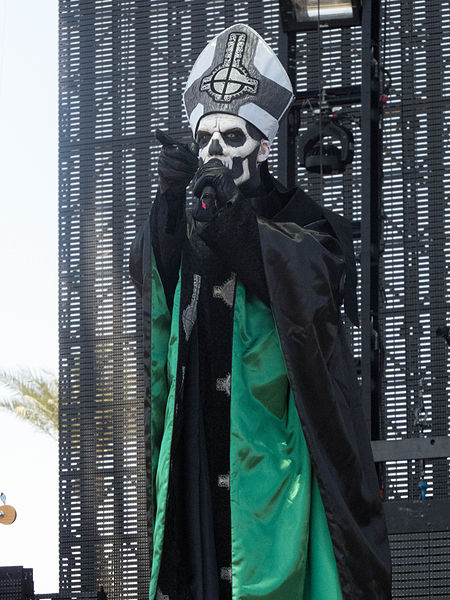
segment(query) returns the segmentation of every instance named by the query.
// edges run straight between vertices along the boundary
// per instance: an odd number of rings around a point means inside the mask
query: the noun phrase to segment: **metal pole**
[[[280,127],[278,137],[279,158],[278,177],[283,184],[289,189],[293,188],[296,184],[297,165],[296,160],[296,138],[298,131],[298,110],[291,109],[282,121]],[[296,33],[291,31],[286,33],[280,30],[279,57],[289,76],[295,93],[296,85]]]
[[[379,270],[381,199],[381,132],[379,128],[379,103],[380,99],[379,56],[380,0],[367,0],[363,3],[362,20],[362,70],[361,103],[362,165],[362,211],[361,234],[361,267],[362,271],[361,294],[361,320],[362,352],[361,365],[363,406],[367,425],[373,439],[379,438],[379,408],[381,393],[381,362],[382,356],[379,337]]]

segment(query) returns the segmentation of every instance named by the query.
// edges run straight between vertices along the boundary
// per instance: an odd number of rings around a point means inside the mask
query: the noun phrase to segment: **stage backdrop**
[[[214,35],[234,22],[245,22],[256,28],[286,62],[288,44],[280,26],[278,2],[259,0],[236,1],[60,0],[60,392],[60,579],[62,600],[93,598],[102,584],[109,600],[146,599],[150,569],[148,549],[144,465],[140,305],[128,276],[128,251],[137,230],[148,214],[156,186],[155,172],[159,148],[153,134],[157,127],[186,140],[189,133],[181,102],[182,91],[195,57]],[[437,0],[386,0],[381,6],[381,57],[392,83],[383,121],[382,242],[380,246],[379,341],[385,351],[378,438],[388,440],[412,439],[422,433],[431,438],[449,434],[448,345],[435,331],[446,326],[449,293],[447,274],[450,221],[448,194],[450,183],[449,104],[450,8]],[[450,535],[435,523],[419,531],[407,526],[391,535],[395,564],[395,598],[449,598]],[[361,84],[361,27],[296,35],[295,78],[298,92]],[[297,180],[316,199],[358,223],[361,219],[361,165],[360,104],[346,106],[344,123],[354,131],[356,148],[354,164],[342,175],[320,178],[297,168]],[[449,459],[401,460],[392,457],[381,470],[384,498],[391,503],[419,500],[421,479],[427,482],[426,497],[449,502]],[[272,171],[284,179],[286,172],[286,134],[283,130],[271,156]],[[356,360],[360,359],[361,335],[358,329],[351,334]],[[301,133],[313,118],[307,104],[301,111]],[[358,253],[360,240],[354,237]]]

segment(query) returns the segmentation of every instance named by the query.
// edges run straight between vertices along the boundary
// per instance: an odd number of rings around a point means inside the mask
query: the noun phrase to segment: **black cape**
[[[387,600],[391,598],[391,569],[386,527],[368,434],[363,416],[353,357],[350,351],[340,311],[343,302],[350,319],[356,324],[356,278],[350,224],[340,216],[320,207],[299,188],[288,193],[263,169],[263,181],[266,192],[281,209],[274,215],[257,215],[250,201],[238,201],[210,222],[200,235],[206,243],[242,281],[271,306],[279,335],[290,383],[325,509],[344,600]],[[137,290],[143,298],[144,368],[146,385],[147,439],[149,435],[150,385],[150,336],[151,252],[153,248],[165,289],[168,306],[172,302],[186,231],[182,199],[171,197],[157,198],[149,219],[138,234],[131,251],[130,271]]]

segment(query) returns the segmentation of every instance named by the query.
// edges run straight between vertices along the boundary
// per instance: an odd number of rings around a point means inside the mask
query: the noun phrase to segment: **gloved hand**
[[[215,193],[215,209],[219,210],[227,204],[233,204],[241,195],[233,179],[231,170],[225,167],[219,159],[211,159],[199,168],[196,174],[193,193],[196,197],[200,198],[205,187],[210,187],[214,189]]]
[[[160,191],[164,193],[169,189],[176,191],[180,190],[184,191],[194,176],[198,168],[198,145],[194,142],[190,144],[179,143],[161,130],[157,129],[155,135],[157,139],[162,145],[161,151],[158,162],[158,171],[160,186]]]

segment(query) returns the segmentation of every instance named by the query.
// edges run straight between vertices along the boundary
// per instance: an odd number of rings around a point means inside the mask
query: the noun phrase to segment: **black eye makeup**
[[[201,149],[207,145],[211,138],[211,134],[207,132],[202,131],[198,131],[196,137],[196,141],[199,145]]]
[[[246,140],[246,136],[243,130],[239,128],[233,128],[222,133],[222,138],[226,141],[228,145],[237,147],[238,146],[242,146]]]

